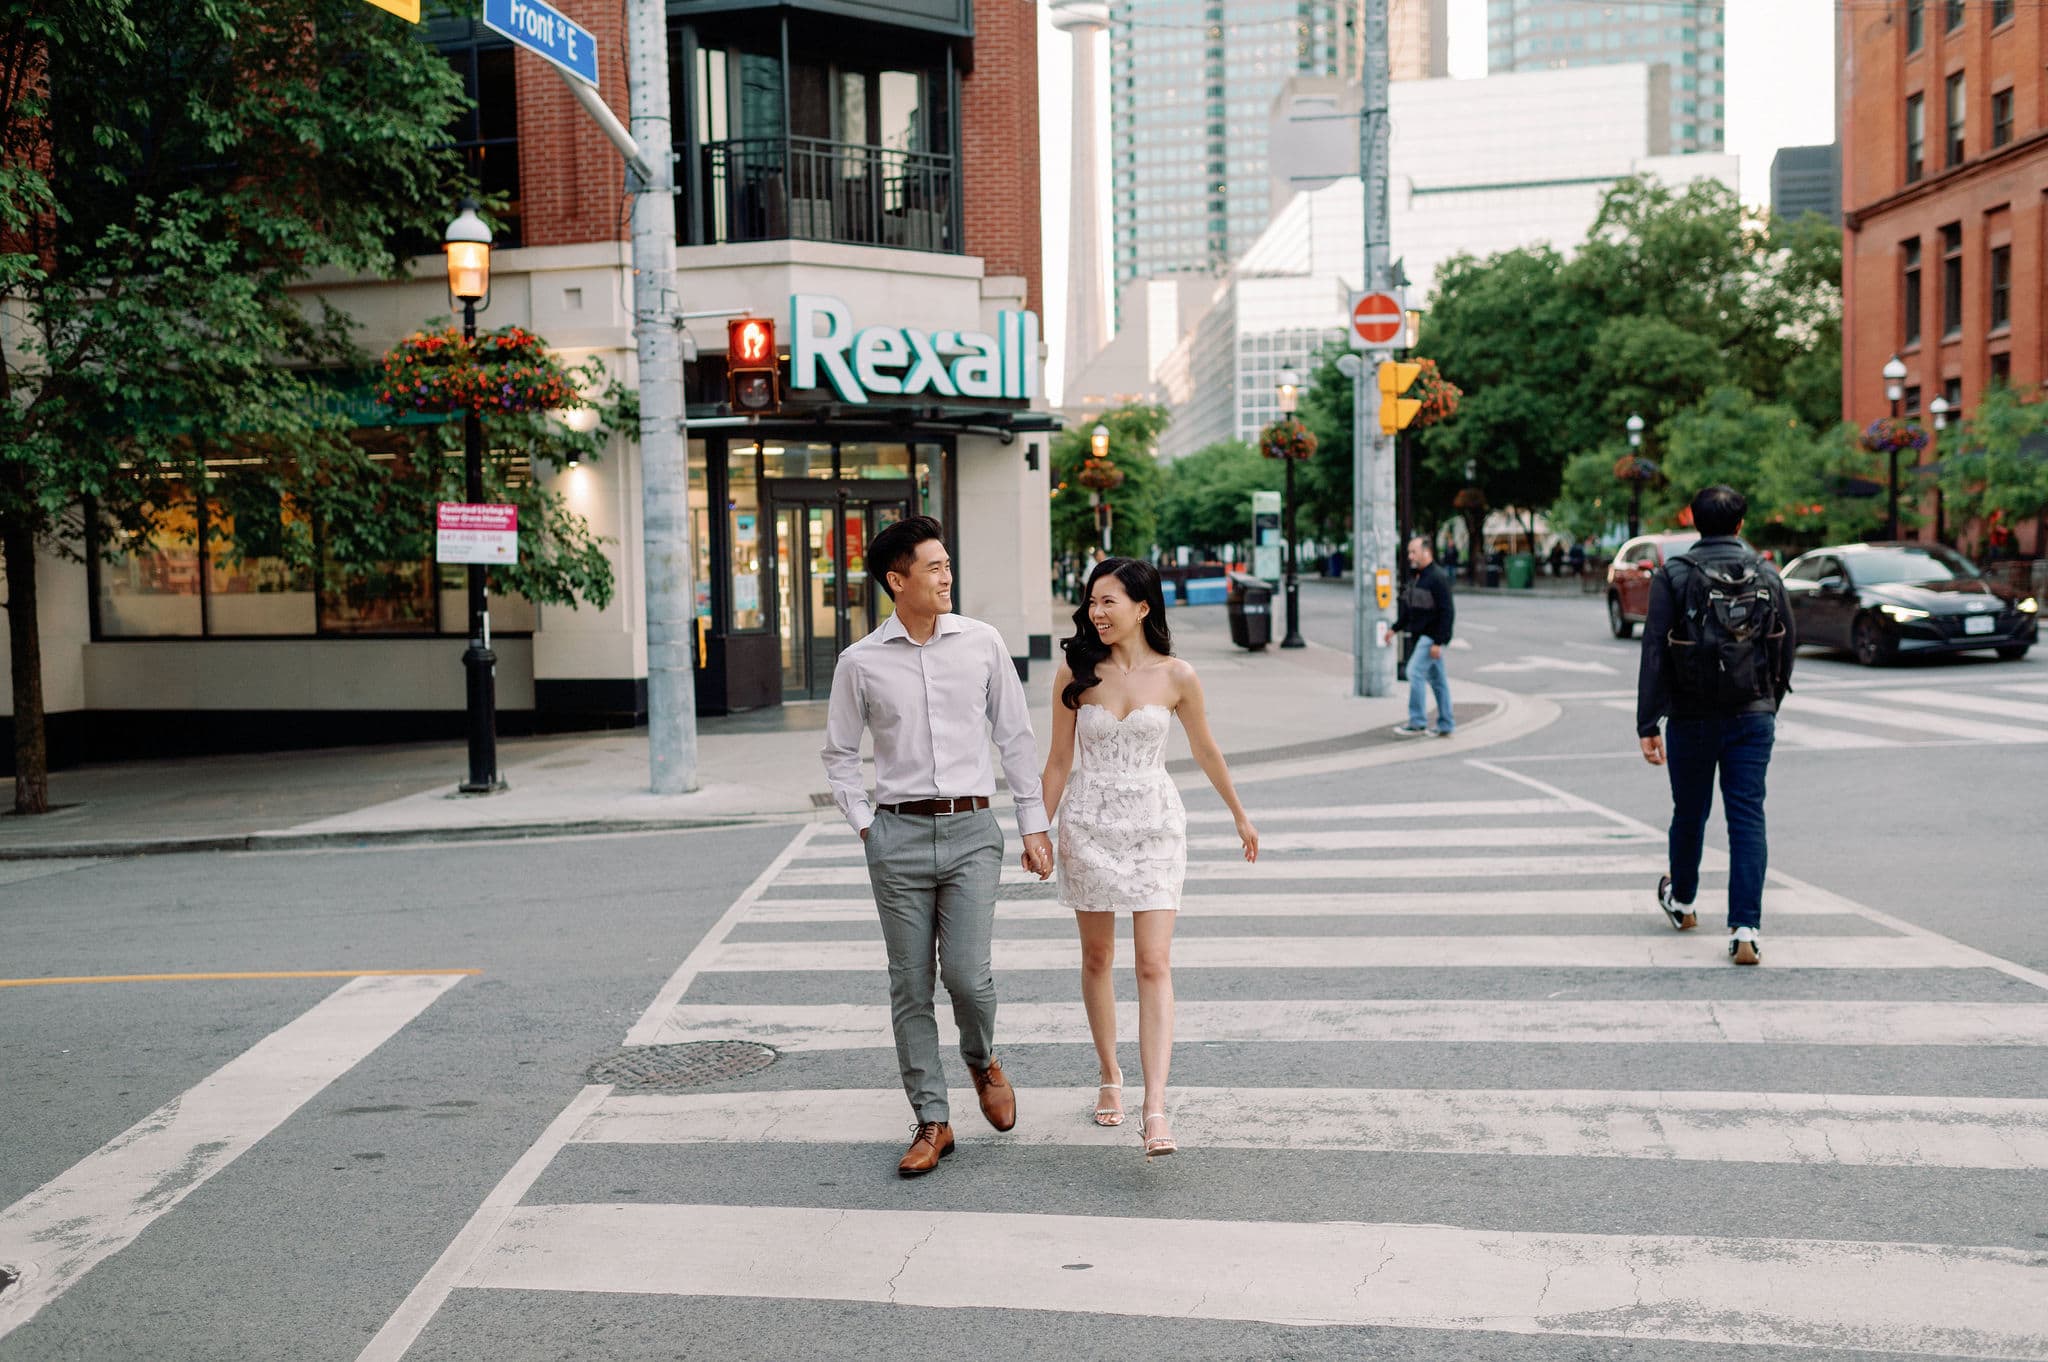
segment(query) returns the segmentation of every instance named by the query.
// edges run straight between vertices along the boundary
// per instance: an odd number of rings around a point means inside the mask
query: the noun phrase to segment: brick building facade
[[[2048,111],[2048,7],[2009,0],[1896,0],[1887,6],[1842,6],[1841,133],[1844,223],[1844,417],[1861,424],[1888,413],[1882,369],[1893,353],[1906,363],[1905,414],[1920,417],[1937,395],[1966,415],[1988,385],[1997,381],[2033,393],[2048,379]],[[2022,552],[2046,553],[2039,523],[2021,529]],[[1950,538],[1972,545],[1981,527],[1950,527]]]

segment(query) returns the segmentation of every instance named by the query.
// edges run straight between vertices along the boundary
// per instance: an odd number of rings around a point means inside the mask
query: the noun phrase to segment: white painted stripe
[[[513,1165],[384,1326],[359,1355],[358,1362],[395,1362],[402,1358],[437,1313],[456,1284],[490,1245],[522,1198],[579,1127],[612,1090],[607,1084],[587,1086],[553,1120],[532,1147]]]
[[[386,975],[355,978],[75,1165],[0,1213],[0,1261],[22,1271],[22,1278],[0,1296],[0,1338],[24,1323],[102,1261],[128,1245],[155,1221],[292,1116],[303,1104],[396,1034],[466,975]]]
[[[1175,1039],[1178,1043],[1247,1042],[1645,1044],[1793,1044],[1837,1046],[2048,1046],[2048,1005],[1922,1002],[1625,1000],[1592,1002],[1464,1000],[1277,1000],[1176,1003]],[[888,1009],[884,1004],[734,1005],[677,1005],[660,1030],[656,1043],[745,1038],[791,1051],[894,1047]],[[1089,1028],[1081,1003],[1002,1003],[998,1037],[1004,1046],[1087,1043]],[[1137,1004],[1123,1001],[1117,1009],[1121,1034],[1136,1035]],[[936,1018],[944,1046],[957,1042],[949,1009],[941,1007]]]
[[[1299,879],[1331,880],[1514,878],[1526,881],[1547,877],[1572,878],[1603,875],[1650,876],[1652,882],[1666,868],[1663,856],[1521,856],[1487,857],[1391,857],[1351,860],[1263,860],[1257,863],[1227,860],[1190,862],[1188,880]],[[778,874],[773,887],[866,885],[869,881],[865,866],[794,865]],[[1016,865],[1005,865],[1000,883],[1011,886],[1039,884],[1039,878]],[[1712,871],[1726,868],[1726,854],[1709,848],[1702,866]]]
[[[1630,936],[1571,935],[1182,937],[1173,943],[1173,964],[1176,970],[1225,969],[1565,968],[1615,969],[1720,968],[1728,965],[1725,936],[1711,932],[1682,935],[1644,923],[1644,933]],[[1970,949],[1896,936],[1792,936],[1772,932],[1768,940],[1768,960],[1775,969],[1843,969],[1892,970],[1977,967],[1981,959]],[[784,973],[887,970],[886,948],[880,939],[727,942],[701,964],[702,971]],[[1079,970],[1080,956],[1077,937],[994,940],[993,965],[998,972]],[[1133,967],[1130,958],[1117,960],[1119,970]]]
[[[2048,682],[2028,682],[2024,683],[2008,683],[1999,685],[1995,688],[2006,693],[2033,695],[2048,695]]]
[[[1443,848],[1589,847],[1639,845],[1646,840],[1642,835],[1606,826],[1535,826],[1379,829],[1338,829],[1261,832],[1261,855],[1319,851],[1372,850],[1417,850]],[[1239,851],[1242,843],[1235,834],[1193,834],[1186,839],[1189,851]],[[864,848],[852,846],[807,847],[798,860],[864,858]]]
[[[1290,894],[1255,893],[1186,895],[1178,908],[1182,917],[1291,918],[1321,916],[1372,918],[1399,916],[1454,918],[1579,915],[1642,918],[1663,924],[1646,890],[1591,889]],[[792,899],[759,900],[746,916],[749,923],[874,923],[877,914],[871,899]],[[1854,915],[1839,900],[1768,888],[1763,900],[1764,917]],[[1074,912],[1052,899],[1000,899],[995,910],[997,921],[1072,920]],[[1703,891],[1699,907],[1710,915],[1719,894]]]
[[[1791,721],[1779,717],[1774,725],[1775,741],[1786,746],[1819,750],[1863,749],[1900,746],[1899,741],[1874,734],[1841,730]]]
[[[1352,805],[1260,808],[1253,809],[1254,821],[1261,824],[1287,822],[1337,822],[1411,819],[1440,821],[1454,818],[1536,816],[1570,812],[1572,805],[1555,798],[1530,799],[1422,801]],[[816,839],[820,844],[857,843],[856,835],[842,822],[834,822]],[[1234,818],[1224,809],[1190,809],[1187,816],[1190,823],[1232,823]]]
[[[2003,699],[1970,693],[1926,688],[1900,688],[1876,693],[1880,698],[1967,712],[2022,720],[2048,725],[2048,704]]]
[[[1682,1340],[1731,1345],[1781,1345],[1912,1352],[2048,1359],[2048,1258],[2033,1250],[1849,1241],[1534,1233],[1419,1225],[1322,1224],[763,1207],[758,1206],[530,1205],[517,1211],[461,1284],[488,1289],[861,1301],[939,1308],[1008,1309],[1223,1320]]]
[[[783,849],[741,894],[684,959],[624,1039],[627,1045],[653,1044],[651,1038],[671,1009],[686,991],[707,958],[718,950],[732,929],[806,845],[822,825],[813,823],[804,825]],[[866,872],[856,869],[863,882]]]
[[[2002,743],[2048,743],[2048,731],[2034,730],[2007,725],[1997,725],[1962,719],[1926,710],[1805,695],[1792,698],[1786,703],[1797,713],[1858,720],[1925,733],[1930,733]]]
[[[2048,1100],[1787,1093],[1659,1091],[1262,1088],[1174,1088],[1168,1097],[1173,1129],[1183,1147],[1502,1155],[1852,1166],[2048,1170]],[[574,1142],[631,1144],[892,1143],[902,1138],[905,1108],[900,1093],[877,1088],[705,1094],[612,1095],[574,1135]],[[1081,1117],[1095,1106],[1095,1088],[1019,1088],[1022,1123],[995,1143],[1044,1146],[1125,1146],[1131,1131],[1098,1127]],[[974,1110],[972,1089],[950,1095],[956,1110]]]

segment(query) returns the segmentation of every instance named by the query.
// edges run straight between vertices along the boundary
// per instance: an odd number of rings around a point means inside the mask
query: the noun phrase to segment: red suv
[[[1646,620],[1651,576],[1668,558],[1686,553],[1699,540],[1697,533],[1683,532],[1644,535],[1628,540],[1616,555],[1607,572],[1607,609],[1611,632],[1618,639],[1632,638],[1636,625]]]

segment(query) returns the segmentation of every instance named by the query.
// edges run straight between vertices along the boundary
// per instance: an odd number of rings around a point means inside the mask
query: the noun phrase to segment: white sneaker
[[[1758,929],[1746,926],[1731,929],[1728,951],[1733,963],[1740,965],[1756,965],[1760,963],[1761,953]]]
[[[1404,724],[1396,727],[1391,730],[1395,736],[1409,737],[1426,736],[1431,731],[1426,728]]]

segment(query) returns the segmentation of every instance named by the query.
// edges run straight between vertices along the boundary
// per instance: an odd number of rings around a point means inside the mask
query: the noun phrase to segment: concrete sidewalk
[[[819,756],[826,706],[811,703],[699,722],[699,789],[687,795],[650,794],[645,730],[501,740],[500,769],[510,788],[493,796],[462,796],[454,790],[467,760],[460,742],[317,750],[94,766],[52,775],[53,812],[41,818],[0,817],[0,860],[494,838],[695,827],[835,817]],[[1248,653],[1230,645],[1223,606],[1174,608],[1175,650],[1198,667],[1214,730],[1239,783],[1463,752],[1518,736],[1554,718],[1553,706],[1461,680],[1455,692],[1461,727],[1452,740],[1395,738],[1390,730],[1405,717],[1405,684],[1394,695],[1365,699],[1350,697],[1351,657],[1323,647]],[[1049,731],[1053,663],[1039,663],[1028,685],[1042,755]],[[1177,727],[1170,759],[1180,784],[1195,799],[1214,800]]]

